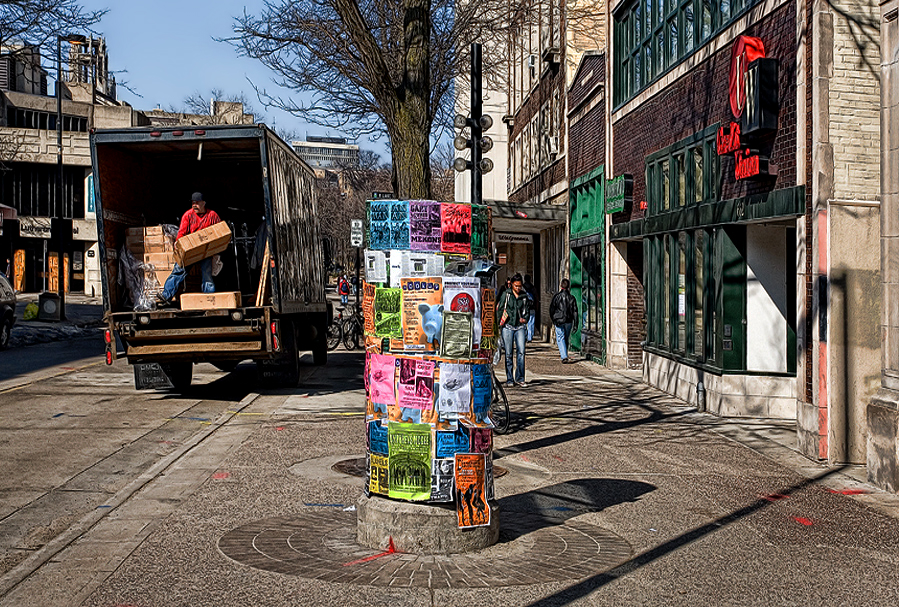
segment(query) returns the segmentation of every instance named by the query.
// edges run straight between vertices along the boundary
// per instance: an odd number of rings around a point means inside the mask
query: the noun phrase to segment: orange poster
[[[486,484],[486,454],[455,453],[455,486],[458,528],[486,526],[490,525],[490,508],[487,501]]]

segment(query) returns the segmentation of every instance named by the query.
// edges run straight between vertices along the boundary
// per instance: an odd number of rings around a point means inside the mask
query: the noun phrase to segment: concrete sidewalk
[[[301,390],[260,395],[215,424],[210,433],[129,499],[109,506],[108,513],[3,600],[0,605],[211,605],[447,605],[759,605],[896,605],[899,598],[899,499],[860,482],[852,468],[828,468],[803,458],[791,447],[793,430],[789,423],[723,420],[701,413],[641,383],[635,374],[612,372],[587,361],[563,366],[551,346],[532,344],[528,353],[528,388],[508,390],[513,416],[512,433],[495,439],[497,506],[502,528],[500,543],[478,554],[437,557],[376,553],[354,544],[355,508],[363,479],[334,470],[334,463],[361,458],[364,448],[361,400],[361,354],[338,352],[326,368],[309,368]]]
[[[40,293],[17,293],[16,322],[10,337],[10,347],[13,348],[98,334],[103,318],[103,306],[101,297],[92,297],[81,294],[67,294],[65,300],[66,320],[57,322],[36,320],[27,321],[23,319],[26,306],[30,303],[38,304]]]

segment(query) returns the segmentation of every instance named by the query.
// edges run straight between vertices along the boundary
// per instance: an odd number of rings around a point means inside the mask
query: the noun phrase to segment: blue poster
[[[449,458],[453,458],[455,453],[465,453],[469,452],[470,446],[470,441],[468,432],[464,427],[460,427],[455,431],[437,431],[435,441],[435,457],[439,459]]]
[[[369,435],[369,448],[371,452],[383,455],[388,455],[388,430],[386,426],[382,426],[380,422],[376,420],[368,423]]]
[[[472,366],[472,408],[476,423],[489,423],[489,412],[492,399],[492,378],[489,370],[487,364],[476,364]]]
[[[410,210],[408,201],[390,201],[390,248],[400,250],[408,250],[410,245]]]

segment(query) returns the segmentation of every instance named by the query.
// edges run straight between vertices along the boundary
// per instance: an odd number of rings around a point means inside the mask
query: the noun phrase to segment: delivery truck
[[[300,353],[310,351],[315,365],[327,362],[327,330],[332,312],[325,296],[325,251],[319,228],[314,191],[314,173],[289,146],[263,124],[231,126],[144,127],[97,130],[91,133],[94,199],[97,222],[105,317],[106,362],[111,365],[117,356],[116,336],[134,370],[136,388],[184,389],[191,383],[193,363],[208,362],[228,371],[244,360],[255,360],[263,383],[297,385]],[[189,266],[184,295],[175,298],[173,307],[159,307],[156,297],[172,268],[174,234],[183,214],[190,208],[193,192],[202,192],[207,208],[217,212],[231,235],[217,241],[215,296],[202,296],[197,262]]]

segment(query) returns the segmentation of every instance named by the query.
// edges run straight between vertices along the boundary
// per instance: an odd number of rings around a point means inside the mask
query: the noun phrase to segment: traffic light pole
[[[482,173],[480,164],[482,157],[482,151],[479,143],[482,137],[481,117],[482,113],[482,48],[480,43],[471,43],[471,70],[470,74],[471,94],[471,110],[470,114],[471,142],[471,204],[483,204],[483,194]]]

